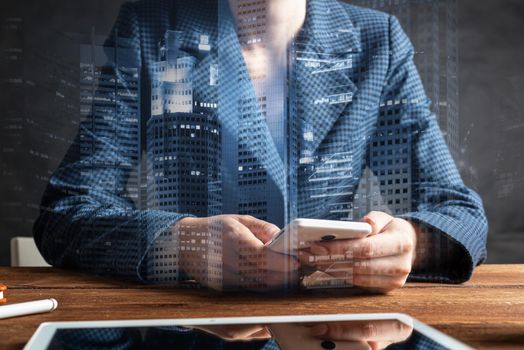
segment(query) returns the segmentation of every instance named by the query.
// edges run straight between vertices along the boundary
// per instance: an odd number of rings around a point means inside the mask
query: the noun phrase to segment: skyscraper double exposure
[[[194,79],[195,57],[181,55],[180,50],[179,32],[168,30],[160,44],[160,59],[152,65],[151,94],[151,117],[147,123],[147,200],[148,208],[192,214],[201,217],[208,217],[221,213],[221,179],[220,175],[221,157],[221,128],[218,122],[216,100],[197,100],[193,91]],[[164,232],[155,243],[149,275],[151,279],[158,282],[164,281],[176,282],[181,279],[179,261],[181,256],[187,263],[184,273],[191,276],[205,269],[207,276],[201,276],[200,280],[213,287],[219,287],[221,283],[221,234],[217,229],[210,227],[208,231],[197,232],[180,226],[178,232]],[[207,83],[210,87],[216,85],[216,67],[212,65],[208,71]],[[200,49],[208,51],[210,46],[206,36],[202,35]]]
[[[294,39],[287,56],[279,60],[261,57],[250,59],[254,45],[266,45],[266,3],[257,1],[239,1],[231,11],[235,12],[235,29],[238,39],[238,53],[232,54],[227,47],[218,47],[207,33],[199,33],[197,58],[181,47],[186,33],[167,30],[159,45],[159,58],[151,66],[151,116],[146,126],[147,154],[147,208],[209,217],[223,213],[249,215],[283,226],[297,216],[341,220],[357,220],[374,209],[398,215],[413,211],[413,184],[425,178],[414,167],[412,149],[415,135],[401,119],[407,108],[425,101],[402,98],[396,95],[382,96],[378,106],[378,123],[374,133],[364,140],[357,128],[345,127],[343,136],[331,138],[321,134],[312,125],[327,116],[338,116],[347,107],[359,104],[356,84],[369,75],[368,62],[350,48],[341,55],[308,51],[312,34],[302,30]],[[160,235],[152,248],[149,275],[151,280],[177,283],[195,275],[202,283],[219,288],[224,286],[222,264],[223,232],[210,221],[208,230],[198,232],[183,226]],[[447,81],[438,75],[442,68],[439,44],[415,56],[426,67],[421,69],[423,80],[430,85],[429,97],[437,98],[438,111],[445,112],[448,142],[453,142],[457,134],[454,120],[456,81],[453,63],[446,63]],[[264,289],[266,276],[264,270],[245,262],[263,259],[240,246],[236,281],[227,281],[237,288]],[[439,35],[441,6],[421,0],[415,3],[425,9],[419,18],[410,18],[408,33],[418,27],[425,28],[419,34],[423,43],[433,45]],[[351,275],[339,279],[317,274],[308,279],[311,287],[343,287],[351,284]],[[384,2],[403,10],[412,1]],[[338,35],[351,29],[341,27],[338,33],[321,33],[322,36]],[[217,61],[201,59],[214,50]],[[445,41],[452,47],[453,35],[446,31]],[[366,152],[351,146],[356,143],[367,144]],[[362,5],[381,7],[385,3],[369,1]],[[310,77],[310,82],[299,82],[297,77]],[[442,91],[449,95],[445,102],[440,98]],[[445,25],[454,25],[450,14]],[[274,171],[280,161],[282,172]],[[296,240],[289,249],[296,249]],[[421,23],[428,21],[430,29]]]
[[[447,245],[456,247],[454,255],[472,259],[445,259],[449,264],[414,273],[414,278],[433,278],[442,281],[464,281],[474,265],[485,259],[486,220],[479,197],[462,182],[441,135],[412,60],[412,47],[399,22],[387,14],[335,1],[304,1],[299,4],[261,0],[213,1],[129,1],[122,5],[108,39],[102,42],[93,34],[87,43],[75,47],[74,74],[49,91],[46,101],[64,99],[65,108],[47,119],[56,127],[62,122],[77,123],[78,135],[54,173],[34,172],[48,184],[33,232],[40,251],[52,265],[129,278],[177,285],[208,286],[217,289],[243,289],[298,288],[300,276],[305,287],[322,288],[363,285],[352,272],[362,258],[351,247],[360,248],[360,242],[351,242],[336,256],[318,244],[308,247],[303,241],[317,240],[298,233],[292,224],[283,250],[273,251],[269,241],[295,218],[357,221],[370,211],[382,211],[417,224],[415,228],[433,230],[427,245],[437,261]],[[441,32],[442,1],[370,1],[362,4],[388,11],[387,5],[397,9],[414,46],[430,96],[436,96],[438,110],[448,139],[454,140],[453,97],[442,99],[453,91],[453,50],[441,50],[443,40],[452,47],[453,32]],[[6,51],[12,73],[6,75],[16,94],[23,96],[22,110],[11,104],[4,130],[17,141],[0,152],[16,155],[13,149],[25,146],[19,129],[34,125],[35,134],[58,140],[61,133],[42,132],[26,110],[33,102],[26,88],[36,83],[16,70],[26,54],[17,41],[18,21],[14,16],[7,22],[14,40]],[[97,15],[97,25],[104,29],[112,21],[112,10]],[[43,159],[48,156],[35,141],[28,154]],[[417,9],[404,19],[402,10],[411,3]],[[67,25],[62,30],[85,31],[86,20],[73,29]],[[419,51],[417,34],[430,49]],[[446,26],[455,23],[452,14],[445,14]],[[14,180],[18,173],[3,172],[7,179]],[[445,66],[447,80],[435,72]],[[325,231],[322,240],[337,239]],[[26,203],[6,203],[16,209]],[[407,222],[393,220],[402,225],[411,233]],[[461,272],[453,272],[454,265],[464,267]],[[398,281],[409,273],[402,268]],[[74,35],[59,33],[68,41]],[[35,21],[35,30],[43,24]],[[23,191],[22,185],[12,191]]]

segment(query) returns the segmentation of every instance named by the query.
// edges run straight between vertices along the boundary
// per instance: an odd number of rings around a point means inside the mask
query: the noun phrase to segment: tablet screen
[[[395,319],[383,320],[313,322],[257,324],[185,326],[179,325],[156,327],[57,329],[48,345],[47,350],[70,349],[209,349],[278,349],[287,350],[294,349],[303,350],[316,349],[320,350],[371,349],[449,349],[437,340],[424,335],[410,325]]]

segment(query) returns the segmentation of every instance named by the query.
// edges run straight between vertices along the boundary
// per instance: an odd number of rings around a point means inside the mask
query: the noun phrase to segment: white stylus
[[[55,299],[51,298],[42,300],[13,304],[2,306],[0,306],[0,319],[20,316],[41,313],[50,312],[56,309],[58,305],[57,301]]]

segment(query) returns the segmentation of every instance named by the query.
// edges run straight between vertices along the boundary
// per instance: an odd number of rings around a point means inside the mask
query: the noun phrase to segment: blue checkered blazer
[[[424,270],[413,271],[410,279],[454,283],[466,281],[471,275],[474,267],[486,258],[487,222],[480,197],[464,185],[443,138],[413,61],[413,48],[396,18],[383,13],[329,0],[308,0],[306,21],[301,32],[301,49],[317,57],[352,58],[352,68],[341,70],[330,70],[324,74],[314,74],[305,66],[297,66],[295,83],[296,97],[300,102],[301,123],[314,132],[315,138],[299,145],[318,160],[334,154],[351,153],[353,174],[347,177],[341,176],[337,185],[356,188],[365,168],[370,168],[376,175],[380,184],[395,181],[396,164],[404,158],[410,166],[410,190],[412,201],[409,210],[397,214],[423,227],[433,261],[427,263]],[[93,154],[81,157],[77,139],[52,177],[43,198],[41,213],[34,227],[35,240],[44,258],[54,266],[74,268],[144,280],[148,253],[156,238],[182,217],[193,214],[137,208],[125,195],[125,187],[130,171],[114,163],[136,165],[137,160],[128,158],[119,151],[123,146],[123,138],[115,137],[128,131],[122,122],[117,118],[100,121],[112,132],[91,131],[91,137],[98,143]],[[207,33],[222,55],[221,78],[235,73],[227,63],[242,59],[233,25],[216,25],[217,1],[142,0],[123,4],[109,42],[114,41],[115,33],[130,40],[135,54],[142,67],[141,85],[144,92],[151,88],[151,64],[159,58],[158,43],[168,29],[182,31],[181,46],[183,51],[199,60],[195,72],[196,82],[200,72],[209,72],[209,64],[219,55],[213,51],[206,57],[199,57],[198,46],[200,34]],[[299,190],[296,198],[287,198],[285,192],[286,169],[272,145],[271,136],[259,114],[249,124],[253,138],[247,141],[251,152],[259,159],[275,186],[286,200],[298,200],[296,216],[341,219],[325,209],[341,198],[327,195],[314,201],[307,201],[307,195],[316,189],[299,175]],[[402,143],[399,147],[393,144],[382,162],[373,162],[373,146],[386,141],[393,129]],[[339,103],[316,103],[324,98],[337,93],[335,86],[347,86],[353,97]],[[225,106],[221,118],[224,133],[234,133],[234,110]],[[245,85],[223,86],[222,96],[233,99]],[[150,106],[147,98],[142,101],[142,125],[150,117]],[[206,97],[206,88],[196,86],[194,94]],[[239,192],[232,181],[224,191]],[[117,99],[117,103],[125,108],[125,100]]]

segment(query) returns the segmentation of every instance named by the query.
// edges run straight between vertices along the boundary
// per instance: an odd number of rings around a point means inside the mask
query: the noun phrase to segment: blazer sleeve
[[[136,122],[130,121],[129,112],[138,115],[138,125],[140,125],[140,110],[127,99],[133,87],[129,75],[110,62],[104,73],[115,75],[119,84],[119,93],[114,94],[114,112],[111,116],[97,117],[90,121],[81,121],[78,134],[58,168],[50,178],[42,200],[40,214],[33,228],[36,244],[47,262],[58,267],[82,269],[96,273],[114,275],[142,281],[146,281],[144,259],[156,237],[165,232],[179,219],[190,214],[177,213],[154,210],[139,209],[132,200],[127,187],[131,174],[138,172],[140,148],[134,155],[129,150],[137,141]],[[133,3],[126,3],[122,7],[107,44],[114,44],[116,36],[125,38],[131,43],[132,53],[139,62],[141,56],[139,26]],[[98,86],[100,91],[105,87]]]
[[[405,147],[395,148],[395,152],[402,154],[398,158],[408,162],[411,181],[411,206],[408,211],[396,216],[415,222],[421,229],[419,249],[425,249],[424,255],[428,257],[421,270],[411,272],[411,280],[451,283],[460,283],[469,279],[475,266],[486,259],[487,222],[480,197],[464,184],[447,146],[434,114],[430,110],[430,102],[426,95],[413,59],[414,53],[412,45],[395,17],[389,16],[389,63],[385,86],[382,94],[377,125],[389,125],[385,118],[389,115],[398,115],[399,128]],[[391,176],[386,172],[374,171],[381,181],[391,181]],[[396,163],[395,155],[388,154],[388,162]],[[378,127],[375,135],[389,132]]]

